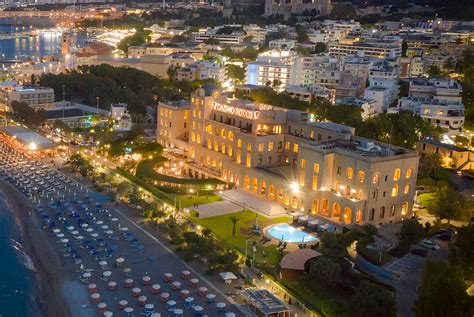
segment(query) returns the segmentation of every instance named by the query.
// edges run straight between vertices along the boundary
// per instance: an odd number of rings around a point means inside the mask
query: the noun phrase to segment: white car
[[[428,249],[435,250],[439,250],[440,248],[436,243],[431,240],[423,240],[423,243],[422,241],[421,246],[426,248]]]

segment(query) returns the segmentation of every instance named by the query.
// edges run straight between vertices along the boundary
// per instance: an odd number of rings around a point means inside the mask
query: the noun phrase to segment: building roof
[[[64,118],[68,118],[79,117],[91,115],[94,113],[77,108],[64,108],[60,109],[56,108],[51,110],[47,109],[46,110],[46,116],[48,120]]]
[[[57,144],[35,132],[25,128],[17,126],[8,126],[6,127],[0,128],[0,132],[1,131],[10,136],[16,139],[23,144],[28,147],[33,144],[37,150],[42,150],[51,149],[57,147]]]
[[[247,290],[246,293],[248,295],[251,302],[255,307],[263,313],[267,315],[268,314],[283,312],[290,311],[286,304],[269,291],[264,289],[257,290]]]
[[[306,262],[321,255],[321,253],[307,248],[303,248],[305,249],[300,249],[289,253],[285,255],[282,259],[279,266],[283,269],[300,270],[305,270],[305,266]]]
[[[449,150],[459,152],[469,152],[470,150],[466,148],[457,147],[457,146],[440,142],[432,139],[424,139],[419,141],[422,143],[425,143],[433,145],[439,147]]]

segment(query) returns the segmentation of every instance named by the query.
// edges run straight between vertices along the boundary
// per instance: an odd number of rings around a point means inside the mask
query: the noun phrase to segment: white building
[[[332,43],[329,47],[329,53],[332,55],[342,57],[351,54],[376,58],[396,58],[401,56],[401,45],[402,41],[398,38],[386,38],[382,39],[376,38],[367,38],[361,39],[357,38],[353,40],[351,39],[344,40],[337,43]]]
[[[265,86],[271,86],[282,91],[289,83],[294,65],[295,55],[292,51],[278,51],[275,50],[259,54],[259,55],[256,61],[248,63],[246,74],[246,84]]]
[[[112,119],[117,121],[121,119],[127,111],[127,104],[123,103],[114,103],[110,105],[110,116]]]
[[[296,40],[288,39],[274,39],[276,40],[269,41],[269,48],[279,50],[289,50],[294,49],[296,44]]]
[[[465,120],[464,104],[462,102],[462,86],[455,80],[444,78],[415,78],[410,81],[409,96],[400,99],[396,108],[390,108],[389,112],[396,112],[400,110],[408,110],[417,114],[434,125],[444,128],[451,134],[455,134],[461,131]]]
[[[370,69],[369,74],[369,83],[370,87],[377,87],[379,91],[385,88],[387,97],[386,103],[388,103],[387,107],[398,99],[398,95],[400,91],[398,66],[394,66],[395,63],[389,60],[385,59],[383,60],[379,60],[375,62]]]
[[[332,97],[331,91],[321,86],[317,85],[310,85],[306,86],[290,86],[286,87],[285,92],[291,96],[300,100],[310,102],[314,99],[318,98],[331,99]]]
[[[382,87],[370,86],[372,87],[367,87],[364,92],[364,99],[375,101],[372,105],[374,109],[377,114],[381,113],[390,106],[392,96],[389,89]]]
[[[10,105],[12,101],[24,102],[33,107],[38,108],[47,107],[54,103],[55,97],[54,89],[50,88],[42,87],[17,87],[12,90],[8,91],[2,91],[2,93]]]
[[[219,41],[220,44],[225,45],[238,45],[242,43],[245,36],[245,31],[237,31],[235,30],[228,34],[226,33],[222,33],[222,29],[226,26],[219,26],[221,27],[203,29],[198,32],[193,33],[194,42],[199,43],[205,42],[208,40],[213,39]]]
[[[196,62],[186,67],[181,67],[176,70],[176,80],[181,81],[189,81],[209,79],[213,79],[219,82],[223,82],[225,79],[225,68],[217,63],[216,61],[206,60],[201,60]]]

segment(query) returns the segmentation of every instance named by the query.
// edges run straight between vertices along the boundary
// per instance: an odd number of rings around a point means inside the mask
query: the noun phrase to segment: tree
[[[326,52],[326,50],[327,48],[325,43],[321,42],[317,42],[313,51],[313,53],[319,54],[320,53]]]
[[[232,223],[233,227],[232,225],[232,237],[235,237],[236,233],[236,227],[237,223],[241,220],[240,219],[238,216],[232,215],[234,216],[230,216],[229,219]]]
[[[353,19],[357,17],[357,14],[355,8],[350,4],[344,3],[340,3],[342,4],[335,4],[332,9],[330,15],[331,19],[339,20],[340,19]]]
[[[14,114],[20,118],[27,124],[36,125],[40,125],[46,121],[46,113],[43,109],[36,110],[31,107],[25,102],[21,102],[14,100],[10,104]]]
[[[472,298],[468,296],[462,273],[460,269],[446,262],[427,262],[425,272],[424,272],[418,298],[414,303],[413,309],[417,317],[422,317],[426,316],[437,317],[448,316],[469,317],[474,314],[474,307]]]
[[[351,299],[351,306],[353,310],[353,316],[362,317],[391,317],[396,316],[396,302],[393,295],[386,289],[376,284],[363,280],[357,287],[354,294]]]
[[[452,57],[448,57],[445,61],[443,65],[444,69],[449,70],[447,71],[452,71],[455,67],[455,62],[453,58]]]
[[[308,35],[305,27],[299,24],[296,27],[297,38],[297,42],[300,43],[302,43],[308,40]]]
[[[319,256],[310,263],[310,274],[316,281],[319,285],[324,287],[331,288],[335,287],[340,280],[341,276],[341,267],[338,263],[334,262],[328,258],[323,256]]]
[[[474,224],[464,227],[458,228],[458,235],[455,243],[454,244],[456,248],[456,253],[460,258],[466,265],[466,266],[470,266],[472,271],[474,264]]]
[[[472,204],[468,203],[462,193],[459,192],[447,186],[444,186],[436,191],[432,198],[427,205],[428,212],[433,215],[439,220],[447,219],[449,224],[451,219],[461,220],[465,220],[469,218],[471,214],[472,208]]]
[[[402,57],[407,57],[408,44],[407,44],[405,40],[403,40],[402,43]]]
[[[434,153],[430,155],[424,155],[420,160],[420,174],[424,175],[426,177],[436,173],[442,168],[440,155],[436,153]]]
[[[437,66],[433,65],[430,65],[427,71],[427,75],[430,77],[438,77],[442,75],[442,74],[440,70]]]
[[[141,28],[137,28],[135,34],[126,37],[121,40],[117,46],[117,48],[121,50],[126,53],[128,52],[128,48],[131,46],[138,46],[150,41],[150,39],[151,31],[147,30],[144,30],[142,26]]]
[[[407,219],[402,222],[402,225],[400,233],[400,239],[405,242],[412,244],[416,244],[417,243],[423,238],[424,234],[424,230],[422,225],[415,219]]]
[[[232,64],[228,64],[226,65],[227,77],[228,77],[234,80],[234,82],[239,83],[243,82],[243,81],[245,78],[245,69],[237,65]]]

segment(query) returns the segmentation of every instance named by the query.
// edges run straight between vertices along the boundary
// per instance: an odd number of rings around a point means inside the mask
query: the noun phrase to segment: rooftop
[[[457,147],[457,146],[449,144],[443,143],[439,141],[431,139],[424,139],[419,141],[421,142],[419,143],[425,143],[433,145],[439,147],[449,150],[459,152],[469,152],[470,150],[466,148]]]
[[[51,149],[57,147],[57,144],[35,132],[31,130],[22,127],[16,126],[9,126],[1,128],[0,127],[0,131],[16,139],[21,143],[29,147],[33,150],[33,149],[42,150]],[[31,148],[33,144],[35,148]]]
[[[260,290],[247,290],[246,293],[254,306],[256,306],[261,312],[265,314],[269,314],[287,311],[291,310],[286,306],[287,305],[270,292],[267,290],[262,289]]]

